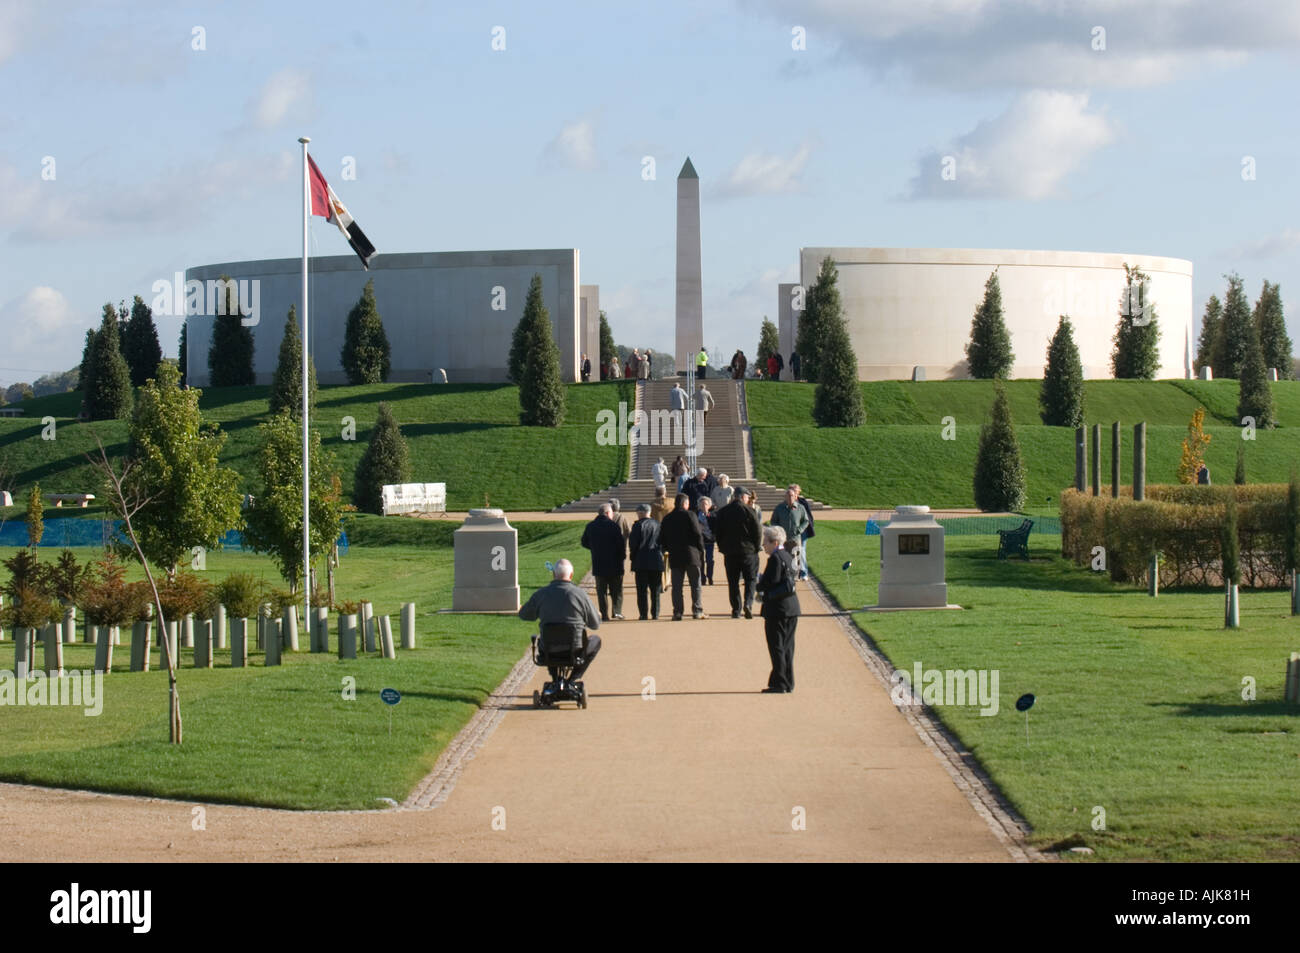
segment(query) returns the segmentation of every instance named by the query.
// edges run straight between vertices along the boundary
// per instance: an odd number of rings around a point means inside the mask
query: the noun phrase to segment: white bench
[[[413,483],[412,484],[386,485],[382,487],[382,508],[384,516],[410,513],[427,513],[446,512],[446,483]]]
[[[64,502],[75,503],[82,508],[87,508],[88,502],[95,499],[95,494],[81,493],[79,494],[46,494],[45,498],[53,502],[56,508],[61,508]]]

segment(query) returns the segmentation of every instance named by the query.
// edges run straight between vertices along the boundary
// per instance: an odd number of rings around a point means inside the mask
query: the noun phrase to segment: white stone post
[[[76,610],[75,606],[67,606],[64,613],[64,617],[62,625],[63,643],[68,644],[75,643],[76,639]]]
[[[195,620],[193,614],[186,613],[181,622],[181,646],[185,648],[194,648],[195,644]]]
[[[390,617],[387,614],[378,618],[382,649],[384,658],[395,659],[396,655],[392,633]]]
[[[225,605],[217,604],[214,622],[214,636],[216,649],[223,650],[227,648],[227,615]]]
[[[114,640],[111,628],[107,626],[95,626],[95,656],[94,671],[107,674],[111,671]]]
[[[317,614],[316,619],[316,629],[315,634],[316,642],[314,650],[321,653],[329,653],[330,649],[329,628],[329,610],[325,607],[320,607],[315,610]]]
[[[32,630],[23,628],[15,628],[14,633],[14,669],[15,677],[20,680],[27,678],[30,672],[31,664],[31,658],[29,652],[32,642]]]
[[[267,618],[265,625],[265,646],[264,665],[268,667],[281,665],[282,637],[282,620],[278,618]]]
[[[368,653],[376,651],[375,628],[374,622],[373,605],[368,601],[361,604],[361,622],[364,646],[364,651]]]

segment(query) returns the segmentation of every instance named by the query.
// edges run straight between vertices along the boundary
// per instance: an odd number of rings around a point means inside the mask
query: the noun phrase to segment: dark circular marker
[[[841,568],[846,571],[852,566],[852,561],[845,561]]]
[[[1035,704],[1035,696],[1031,693],[1026,693],[1018,698],[1015,703],[1016,710],[1024,712],[1028,710]]]

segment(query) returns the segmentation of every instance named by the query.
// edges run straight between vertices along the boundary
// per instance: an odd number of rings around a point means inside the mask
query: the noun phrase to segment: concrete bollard
[[[370,602],[361,602],[361,617],[360,621],[364,644],[364,652],[369,653],[376,651],[375,625],[374,621],[373,606]]]
[[[1292,652],[1287,664],[1284,692],[1285,700],[1293,704],[1300,703],[1300,652]]]
[[[338,658],[343,659],[355,659],[357,655],[357,631],[358,617],[355,613],[347,615],[340,615],[339,620]]]
[[[401,648],[406,649],[416,649],[415,620],[415,606],[413,602],[403,603],[400,617],[401,639]]]
[[[65,608],[62,626],[63,643],[68,644],[76,643],[76,610],[75,606],[69,606]]]
[[[388,615],[379,617],[379,626],[382,652],[384,658],[395,659],[396,655],[392,633],[390,619]]]
[[[83,644],[97,644],[97,626],[87,622],[82,629],[82,638]]]
[[[62,624],[49,623],[42,630],[44,672],[51,677],[63,677]]]
[[[133,624],[132,633],[130,664],[130,672],[149,671],[150,663],[150,646],[152,622],[148,621],[138,621]]]
[[[259,608],[257,616],[257,628],[256,632],[257,642],[257,647],[260,651],[265,649],[267,623],[270,617],[271,607],[270,603],[263,603]]]
[[[284,636],[283,647],[292,652],[299,652],[298,619],[296,604],[286,607],[282,621],[282,625]]]
[[[226,610],[224,605],[218,604],[216,608],[214,623],[214,629],[215,647],[219,650],[223,650],[227,648],[227,617]]]
[[[181,621],[181,647],[193,649],[195,645],[195,622],[193,614],[186,614]]]
[[[6,637],[3,626],[0,626],[0,642],[4,642]],[[0,596],[0,610],[3,610],[4,602],[3,596]],[[0,615],[3,615],[2,611],[0,611]]]
[[[213,668],[213,654],[214,622],[210,619],[200,620],[196,629],[194,650],[194,667],[199,668]]]
[[[312,608],[309,630],[310,638],[310,650],[314,653],[326,651],[322,646],[321,634],[325,631],[328,624],[328,608],[319,606]]]
[[[235,618],[230,620],[230,637],[231,667],[238,668],[247,667],[247,657],[249,620],[245,618]]]
[[[265,646],[264,665],[268,667],[281,665],[282,642],[283,636],[282,630],[283,626],[281,618],[266,619],[265,630]]]
[[[323,653],[329,653],[330,649],[329,626],[329,608],[321,607],[316,610],[317,614],[316,643],[316,651]]]
[[[107,674],[111,671],[114,640],[111,628],[106,626],[95,626],[95,656],[94,671]]]

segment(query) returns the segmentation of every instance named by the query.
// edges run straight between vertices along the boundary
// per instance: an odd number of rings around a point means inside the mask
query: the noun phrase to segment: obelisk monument
[[[688,157],[677,178],[676,267],[676,321],[675,354],[676,372],[682,376],[693,363],[703,343],[699,177]]]

